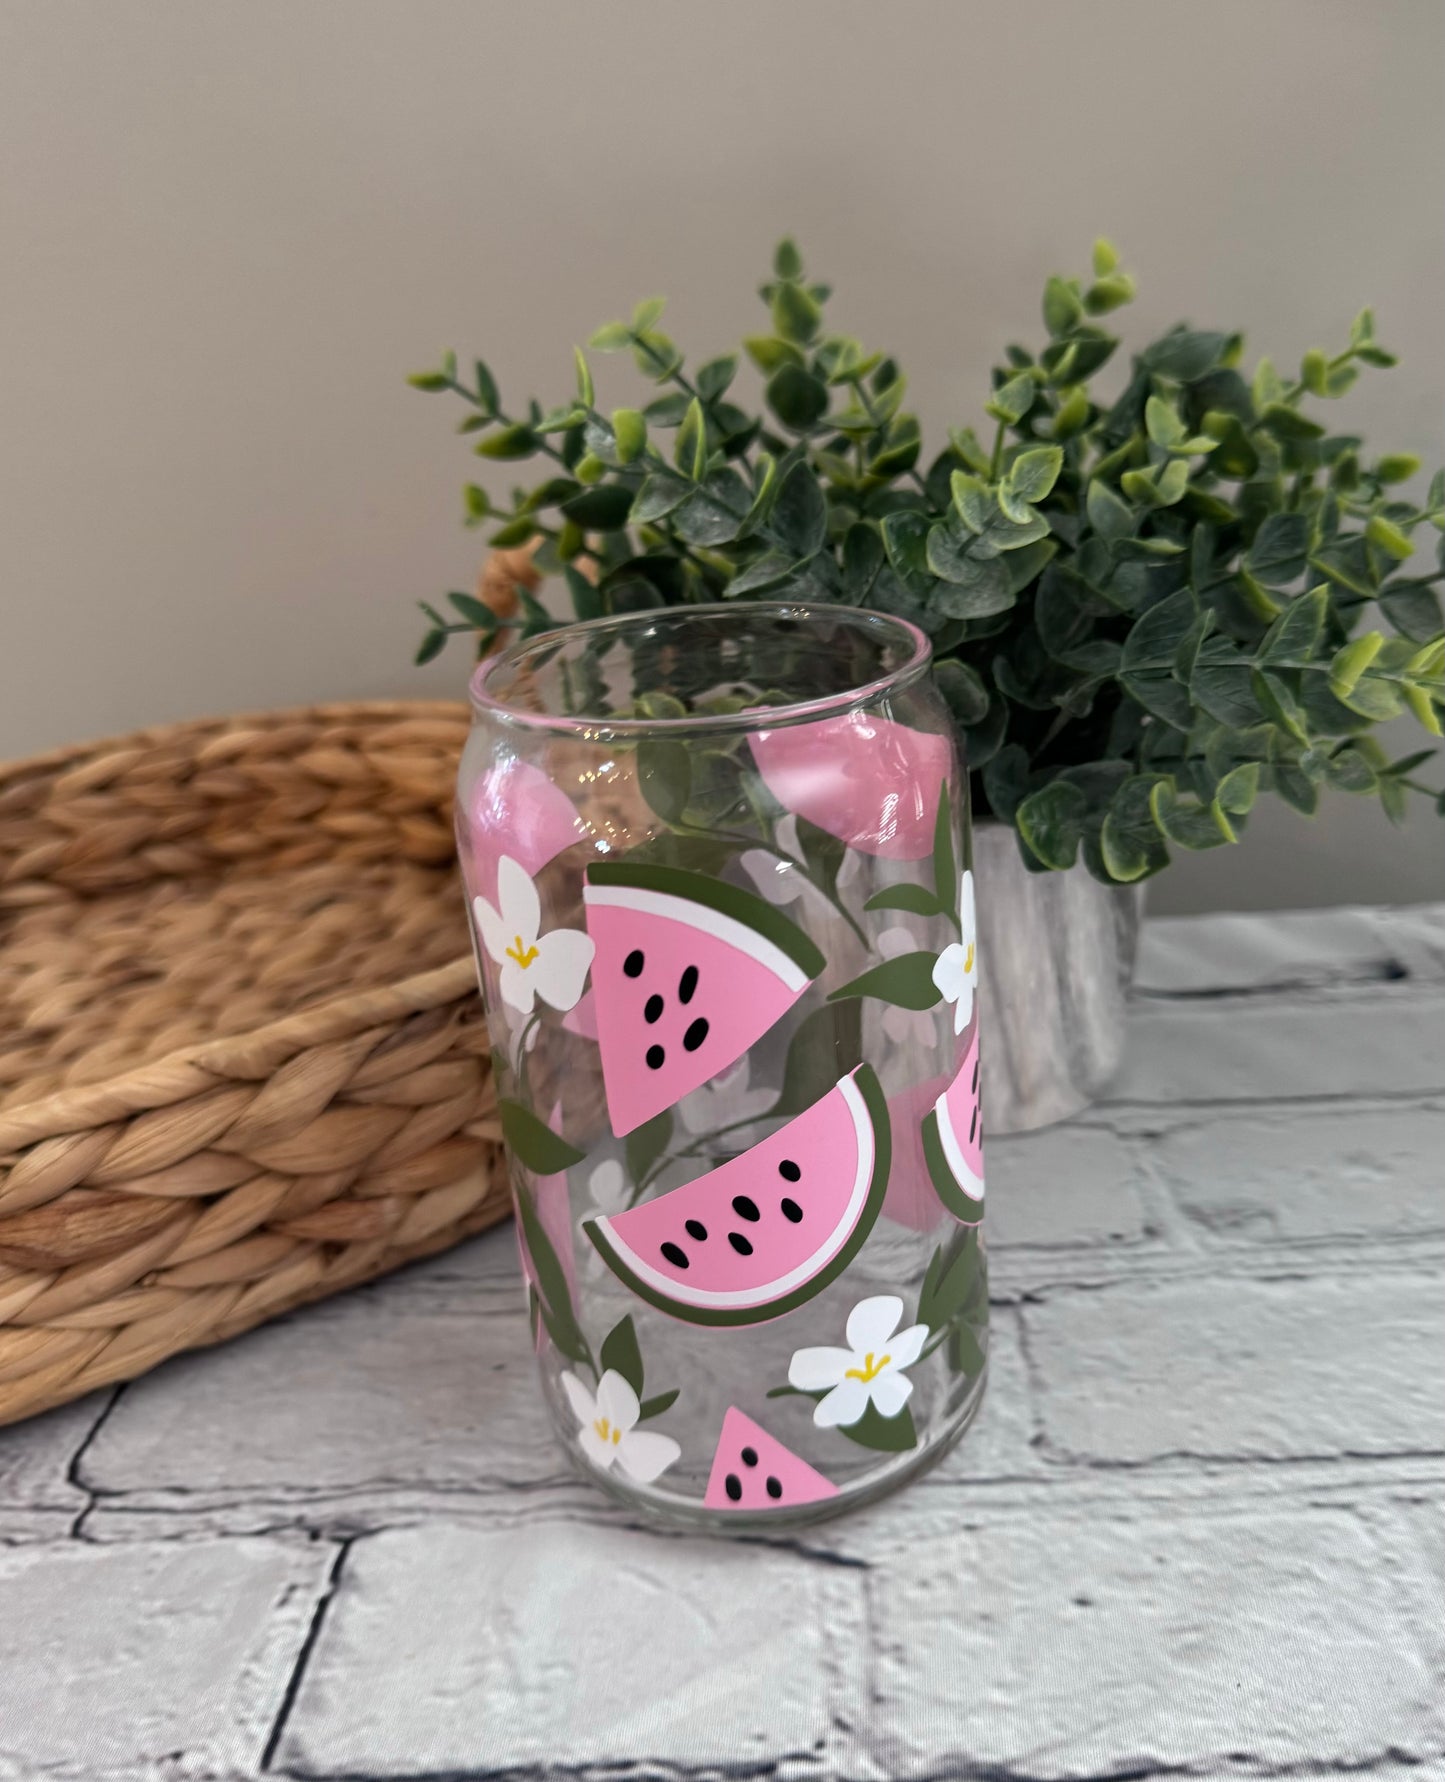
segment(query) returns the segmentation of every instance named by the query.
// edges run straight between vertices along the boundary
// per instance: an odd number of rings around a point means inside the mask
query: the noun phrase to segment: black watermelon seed
[[[706,1040],[709,1029],[709,1024],[706,1018],[700,1017],[690,1024],[683,1037],[683,1043],[686,1050],[694,1053]]]
[[[979,1080],[980,1064],[976,1060],[972,1078],[972,1090],[976,1095],[979,1085]]]
[[[750,1222],[757,1222],[761,1215],[755,1202],[750,1198],[744,1195],[739,1195],[734,1197],[731,1204],[738,1216]]]
[[[685,1252],[675,1242],[667,1241],[661,1247],[661,1253],[665,1259],[675,1267],[685,1270],[689,1265],[689,1260]]]
[[[664,999],[660,994],[654,993],[648,998],[644,1008],[644,1019],[649,1024],[653,1024],[660,1018],[664,1011]]]
[[[665,1061],[665,1050],[660,1044],[654,1044],[647,1049],[645,1060],[649,1068],[655,1070],[660,1069]]]
[[[742,1487],[741,1482],[737,1475],[729,1473],[725,1479],[725,1490],[728,1497],[732,1502],[738,1502],[742,1494]]]
[[[750,1446],[745,1446],[741,1451],[740,1457],[745,1465],[751,1468],[758,1464],[758,1456],[756,1450]]]
[[[701,1221],[691,1217],[685,1223],[685,1228],[688,1234],[696,1241],[701,1242],[707,1239],[707,1229]]]
[[[780,1204],[780,1209],[787,1220],[795,1224],[801,1222],[803,1215],[802,1209],[791,1198],[785,1197]]]
[[[765,1486],[768,1496],[776,1500],[782,1496],[782,1485],[776,1476],[768,1475]]]
[[[977,1104],[975,1104],[972,1115],[970,1127],[969,1140],[971,1144],[974,1140],[976,1135],[978,1118],[978,1109]]]
[[[624,960],[623,967],[624,973],[631,978],[636,978],[641,975],[645,964],[644,953],[639,949],[633,949]]]
[[[786,1159],[779,1163],[779,1173],[787,1182],[796,1183],[801,1177],[801,1168],[794,1160]]]
[[[678,997],[680,1002],[685,1005],[690,1002],[697,986],[698,980],[698,968],[694,965],[689,965],[683,972],[680,979],[678,989]]]
[[[753,1252],[753,1247],[749,1240],[742,1234],[738,1232],[730,1232],[728,1241],[738,1254],[749,1257]]]

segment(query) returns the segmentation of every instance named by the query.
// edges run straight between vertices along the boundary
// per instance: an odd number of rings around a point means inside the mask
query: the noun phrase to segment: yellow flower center
[[[967,948],[964,966],[965,975],[971,974],[974,968],[975,949],[974,944],[971,940]]]
[[[856,1379],[866,1384],[876,1377],[890,1364],[891,1357],[886,1351],[875,1359],[874,1352],[868,1352],[865,1358],[865,1364],[862,1369],[850,1368],[844,1377]]]
[[[614,1445],[620,1444],[623,1432],[621,1428],[613,1427],[607,1417],[598,1417],[593,1424],[594,1429],[603,1442],[610,1442]]]
[[[505,949],[507,955],[521,968],[525,970],[538,958],[538,948],[534,945],[526,947],[520,934],[514,936],[513,945]]]

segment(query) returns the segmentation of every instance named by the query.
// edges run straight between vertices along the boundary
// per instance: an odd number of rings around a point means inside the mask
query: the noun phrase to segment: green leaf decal
[[[788,1049],[779,1099],[769,1113],[773,1116],[793,1116],[814,1104],[862,1061],[861,1008],[857,1001],[827,1002],[816,1008],[797,1026]]]
[[[863,1417],[852,1425],[838,1427],[837,1433],[858,1445],[876,1451],[896,1453],[908,1451],[917,1446],[917,1435],[910,1408],[906,1405],[895,1417],[885,1419],[870,1400]]]
[[[518,1216],[540,1290],[542,1319],[549,1335],[559,1351],[574,1361],[585,1362],[589,1359],[587,1346],[575,1318],[565,1272],[536,1211],[531,1192],[525,1184],[514,1180],[514,1192]]]
[[[585,1154],[568,1143],[521,1103],[499,1097],[498,1106],[505,1141],[519,1161],[536,1175],[545,1176],[556,1174],[584,1160]]]
[[[926,1010],[936,1006],[942,996],[932,977],[938,955],[925,951],[917,951],[895,957],[867,971],[831,993],[830,1002],[856,997],[870,997],[916,1011]]]
[[[666,1109],[649,1121],[630,1132],[624,1142],[628,1172],[635,1182],[640,1182],[665,1151],[673,1133],[673,1117],[671,1109]]]
[[[679,1397],[680,1388],[673,1388],[642,1400],[639,1411],[639,1422],[647,1421],[664,1413]]]
[[[609,1331],[601,1346],[599,1357],[602,1370],[614,1370],[623,1377],[640,1399],[643,1393],[644,1379],[643,1365],[632,1317],[627,1315]]]

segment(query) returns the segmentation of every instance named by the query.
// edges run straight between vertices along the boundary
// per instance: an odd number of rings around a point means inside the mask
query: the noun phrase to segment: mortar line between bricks
[[[353,1533],[340,1539],[322,1591],[314,1607],[310,1623],[288,1677],[285,1689],[261,1757],[260,1773],[270,1773],[272,1761],[286,1728],[305,1676],[311,1655],[318,1642],[327,1612],[339,1585],[346,1560],[355,1541],[364,1537]]]
[[[83,1541],[87,1538],[84,1529],[85,1520],[96,1507],[98,1495],[80,1475],[85,1456],[125,1394],[130,1382],[123,1382],[114,1388],[95,1420],[79,1444],[66,1467],[66,1481],[84,1496],[86,1501],[71,1522],[69,1533],[71,1539]]]

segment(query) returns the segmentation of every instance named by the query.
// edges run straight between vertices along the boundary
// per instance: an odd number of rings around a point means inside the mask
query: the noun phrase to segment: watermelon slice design
[[[620,1214],[584,1221],[584,1230],[614,1273],[642,1298],[668,1314],[693,1324],[722,1326],[749,1325],[777,1318],[811,1299],[846,1268],[866,1240],[881,1210],[889,1172],[891,1127],[876,1074],[865,1063],[805,1111],[746,1152],[705,1175]]]
[[[838,1496],[838,1487],[815,1470],[735,1406],[725,1413],[703,1507],[726,1511],[752,1511],[790,1508]]]
[[[919,860],[930,854],[941,791],[953,765],[951,740],[862,712],[758,733],[750,738],[751,752],[767,788],[787,808],[859,851],[892,860]]]
[[[595,1016],[609,1116],[616,1137],[625,1136],[730,1066],[791,1008],[826,963],[814,943],[787,917],[755,895],[691,870],[623,862],[591,864],[584,892],[587,928],[596,948],[592,969]]]
[[[982,1123],[979,1089],[979,1062],[978,1033],[976,1028],[960,1071],[944,1094],[940,1095],[923,1122],[922,1131],[924,1153],[935,1188],[947,1209],[964,1223],[975,1224],[983,1219],[985,1190]]]
[[[950,1082],[947,1075],[925,1079],[888,1098],[892,1142],[892,1166],[881,1216],[904,1227],[922,1233],[932,1232],[945,1222],[946,1215],[933,1186],[923,1148],[922,1123]]]

